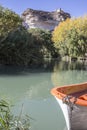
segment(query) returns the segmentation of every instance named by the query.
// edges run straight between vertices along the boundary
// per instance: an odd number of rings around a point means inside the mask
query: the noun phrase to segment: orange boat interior
[[[72,96],[71,102],[72,100],[73,102],[73,98],[77,98],[76,104],[82,105],[83,106],[87,106],[87,82],[85,83],[77,84],[65,86],[57,87],[52,89],[51,91],[52,95],[56,96],[57,98],[62,99],[67,96]]]

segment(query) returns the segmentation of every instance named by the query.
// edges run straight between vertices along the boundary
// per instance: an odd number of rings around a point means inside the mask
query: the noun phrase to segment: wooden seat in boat
[[[79,98],[79,99],[86,100],[87,102],[87,94],[83,94],[85,95],[81,95]]]

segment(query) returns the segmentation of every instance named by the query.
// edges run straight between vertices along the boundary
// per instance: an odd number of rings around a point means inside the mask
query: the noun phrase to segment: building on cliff
[[[70,14],[63,11],[64,10],[59,9],[55,11],[50,12],[38,10],[34,10],[29,8],[30,9],[25,10],[22,14],[22,19],[24,20],[25,26],[26,24],[28,28],[38,28],[47,30],[51,31],[54,30],[55,26],[56,26],[62,21],[66,20],[67,18],[71,18]]]

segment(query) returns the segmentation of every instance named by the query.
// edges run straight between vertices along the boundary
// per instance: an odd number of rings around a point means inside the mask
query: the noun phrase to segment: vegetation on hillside
[[[54,58],[59,57],[59,55],[63,56],[67,55],[71,57],[73,57],[84,56],[87,51],[87,16],[79,18],[73,19],[67,19],[67,20],[60,23],[55,29],[52,33],[46,30],[36,29],[31,29],[27,30],[23,25],[23,20],[14,12],[8,9],[6,9],[1,6],[0,7],[0,64],[13,65],[23,65],[25,66],[40,65],[44,63],[46,58]]]
[[[60,23],[55,29],[53,33],[53,37],[52,38],[55,46],[59,51],[62,56],[67,55],[71,57],[73,57],[84,56],[85,54],[86,52],[87,54],[87,16],[84,16],[86,17],[82,17],[73,19],[67,19],[67,20]]]
[[[44,63],[45,58],[51,58],[55,56],[56,55],[56,51],[53,44],[51,40],[51,33],[48,31],[38,29],[34,29],[28,30],[24,27],[23,26],[22,22],[23,22],[21,18],[16,14],[12,11],[8,9],[6,9],[2,7],[0,7],[0,28],[1,26],[0,35],[0,62],[1,64],[16,65],[27,65],[25,66],[34,65],[39,65]]]

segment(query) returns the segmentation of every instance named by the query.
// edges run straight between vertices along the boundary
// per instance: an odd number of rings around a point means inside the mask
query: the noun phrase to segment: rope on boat
[[[71,108],[69,109],[73,110],[73,107],[74,105],[77,100],[77,98],[70,95],[66,95],[68,96],[63,97],[62,101],[64,101],[62,102],[66,104]],[[73,97],[74,98],[73,102],[72,102],[69,100]]]
[[[68,96],[63,97],[62,102],[63,100],[63,103],[67,104],[69,107],[68,111],[70,123],[70,130],[72,130],[71,122],[72,118],[72,114],[73,116],[72,111],[74,111],[75,103],[77,100],[77,98],[70,95],[66,95]],[[73,101],[70,100],[73,98]]]

